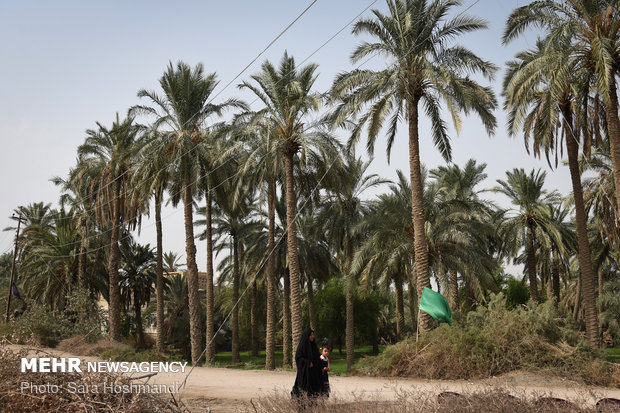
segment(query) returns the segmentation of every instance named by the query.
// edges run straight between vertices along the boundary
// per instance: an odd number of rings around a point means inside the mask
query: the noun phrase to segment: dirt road
[[[512,373],[501,377],[477,381],[454,381],[382,378],[374,377],[352,377],[330,376],[330,382],[333,397],[346,400],[360,399],[385,400],[396,399],[400,390],[411,391],[434,395],[444,391],[450,391],[462,393],[482,391],[500,387],[518,396],[535,397],[552,396],[592,405],[602,397],[611,397],[620,399],[620,389],[600,388],[580,385],[569,380],[553,379],[530,373]],[[295,373],[290,371],[267,371],[204,367],[195,367],[188,376],[190,366],[185,373],[160,373],[148,379],[150,383],[173,385],[181,385],[187,374],[187,381],[180,391],[181,398],[193,412],[233,412],[255,399],[276,393],[287,395],[290,391],[295,378]],[[49,353],[64,357],[72,355],[52,349],[45,349]],[[82,359],[94,359],[91,357],[82,357]]]
[[[573,382],[547,378],[527,373],[514,373],[500,378],[477,381],[455,381],[400,379],[369,377],[329,377],[333,397],[346,400],[361,399],[381,399],[385,400],[396,399],[398,392],[403,390],[426,393],[432,395],[445,391],[452,391],[462,393],[487,390],[494,388],[501,387],[518,396],[527,395],[532,397],[551,396],[582,402],[592,405],[602,397],[620,398],[620,389],[611,389],[582,386]],[[202,408],[211,407],[213,412],[232,411],[251,400],[271,394],[275,392],[286,395],[290,391],[296,375],[288,371],[265,371],[199,367],[194,369],[188,377],[186,385],[180,392],[183,399],[188,401],[188,405]],[[156,375],[152,380],[156,383],[172,384],[183,380],[183,375],[170,373]]]

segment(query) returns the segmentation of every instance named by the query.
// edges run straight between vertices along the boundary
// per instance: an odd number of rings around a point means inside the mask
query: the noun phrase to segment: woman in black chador
[[[295,359],[297,370],[297,374],[291,395],[296,396],[306,395],[307,396],[316,396],[320,394],[322,387],[321,369],[320,354],[315,339],[314,331],[307,327],[303,332],[295,354]]]

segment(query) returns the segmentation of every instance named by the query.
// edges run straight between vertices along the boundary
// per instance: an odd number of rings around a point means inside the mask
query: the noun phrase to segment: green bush
[[[317,334],[320,346],[323,339],[327,338],[331,346],[341,350],[345,343],[346,307],[344,279],[334,278],[327,282],[323,289],[315,295],[315,305],[317,320]],[[372,343],[377,331],[381,306],[388,302],[379,290],[363,295],[356,291],[354,295],[354,315],[355,343],[364,344]],[[305,317],[304,323],[308,326],[307,311],[304,311]]]
[[[63,311],[54,311],[44,304],[34,305],[26,311],[16,320],[5,326],[0,334],[5,338],[15,343],[30,343],[50,347],[54,347],[62,340],[69,337],[78,335],[83,336],[89,342],[97,341],[101,336],[101,315],[89,295],[89,291],[81,290],[75,290],[67,295],[67,303]]]
[[[506,309],[506,298],[501,294],[491,296],[487,307],[479,307],[476,311],[469,313],[465,325],[456,324],[451,327],[443,325],[436,329],[420,335],[419,342],[409,339],[388,347],[380,356],[361,361],[357,367],[360,372],[378,374],[413,376],[434,379],[462,379],[490,377],[520,369],[546,371],[573,378],[581,378],[585,383],[620,386],[620,369],[604,361],[604,355],[590,349],[580,340],[573,346],[562,340],[569,328],[557,314],[551,301],[537,306],[530,302],[526,307],[518,307],[512,310]]]
[[[520,305],[523,305],[527,303],[530,297],[529,289],[523,284],[523,282],[513,278],[509,278],[507,281],[507,286],[505,291],[506,297],[506,304],[509,309],[512,309]]]

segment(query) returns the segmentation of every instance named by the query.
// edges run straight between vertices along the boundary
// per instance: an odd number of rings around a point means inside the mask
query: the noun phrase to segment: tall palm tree
[[[588,337],[591,344],[596,346],[598,342],[598,327],[594,287],[594,276],[588,236],[586,216],[578,157],[581,138],[589,135],[589,122],[584,122],[580,113],[585,111],[581,102],[588,100],[588,81],[576,60],[570,58],[570,44],[564,39],[551,38],[546,41],[538,41],[536,48],[518,54],[517,59],[508,63],[508,69],[504,81],[505,108],[509,111],[509,133],[513,136],[520,134],[523,129],[525,143],[528,150],[531,137],[534,154],[539,156],[543,151],[548,159],[551,153],[555,152],[557,161],[558,144],[565,140],[573,192],[578,242],[578,256],[582,288],[587,315]]]
[[[96,177],[97,185],[93,182],[91,195],[96,201],[95,217],[98,224],[110,227],[110,248],[108,261],[109,283],[109,335],[113,340],[120,341],[120,292],[118,271],[120,263],[119,236],[122,227],[126,225],[135,225],[140,220],[139,207],[128,194],[128,185],[131,175],[131,168],[142,139],[142,128],[134,123],[134,119],[129,117],[121,122],[117,114],[116,120],[110,129],[97,122],[97,130],[87,130],[87,137],[84,143],[78,148],[79,162],[91,163]]]
[[[365,174],[371,162],[364,162],[352,155],[345,157],[343,166],[333,175],[334,179],[326,180],[327,195],[321,202],[315,222],[322,223],[323,230],[340,257],[341,271],[345,278],[346,292],[346,325],[345,344],[347,356],[347,371],[351,370],[354,360],[354,295],[355,281],[351,272],[351,265],[354,253],[361,241],[360,237],[354,235],[354,227],[359,224],[368,210],[368,202],[361,199],[362,194],[366,191],[389,181],[382,179],[377,174]]]
[[[616,209],[620,211],[620,120],[618,110],[618,99],[616,78],[620,73],[620,0],[539,0],[514,10],[508,19],[503,38],[505,43],[510,42],[531,26],[542,28],[545,36],[550,39],[566,39],[569,44],[567,50],[571,64],[589,73],[605,104],[605,112],[615,185]],[[590,313],[588,324],[594,323],[594,315]],[[594,339],[589,333],[590,342]]]
[[[333,159],[337,156],[337,146],[332,137],[317,126],[309,123],[309,115],[319,109],[321,102],[320,94],[311,91],[317,77],[317,64],[311,64],[297,68],[294,58],[285,53],[278,68],[267,60],[261,67],[262,71],[251,76],[252,82],[244,81],[239,87],[249,89],[261,100],[265,108],[257,112],[256,117],[262,119],[267,115],[272,126],[273,136],[277,139],[279,152],[284,156],[285,163],[287,239],[290,277],[292,324],[293,328],[292,334],[294,343],[298,343],[302,332],[301,292],[300,287],[301,275],[298,252],[297,232],[295,220],[297,207],[294,168],[298,156],[300,161],[307,161],[313,148],[324,154],[324,158]]]
[[[221,183],[233,178],[232,166],[237,164],[239,146],[227,139],[227,128],[223,125],[217,125],[212,128],[209,139],[209,144],[204,146],[200,154],[200,164],[201,172],[199,194],[204,194],[205,202],[204,212],[205,218],[205,232],[200,236],[206,240],[206,347],[205,359],[208,364],[213,361],[215,354],[215,321],[214,288],[213,247],[214,249],[212,219],[214,198],[213,189]]]
[[[232,290],[232,314],[231,318],[232,340],[232,360],[234,364],[240,362],[239,345],[239,291],[241,279],[240,258],[240,252],[242,242],[253,223],[247,220],[253,200],[250,193],[246,192],[237,197],[231,196],[237,184],[234,180],[229,179],[222,182],[214,192],[216,203],[216,213],[213,219],[215,237],[221,241],[230,239],[229,242],[220,242],[220,246],[229,247],[232,251],[232,279],[233,283]],[[195,225],[203,225],[206,221],[198,220]],[[207,212],[201,208],[198,212],[201,216]],[[207,236],[205,231],[200,237]],[[246,187],[246,191],[250,189]]]
[[[239,101],[229,100],[221,104],[212,104],[209,99],[218,82],[215,73],[205,74],[203,64],[197,64],[193,69],[185,62],[178,62],[174,67],[171,62],[159,81],[163,95],[143,89],[138,92],[138,97],[147,98],[153,106],[139,105],[133,107],[131,113],[145,114],[155,118],[151,128],[160,131],[159,139],[150,142],[144,150],[154,154],[168,153],[168,167],[170,171],[172,201],[175,206],[182,200],[184,207],[190,323],[190,330],[192,363],[198,363],[201,353],[201,314],[198,290],[198,270],[196,262],[196,250],[193,226],[193,208],[194,196],[198,189],[200,170],[201,151],[205,145],[204,141],[211,136],[206,131],[205,121],[211,116],[221,116],[225,109],[244,106]]]
[[[500,184],[493,190],[507,196],[518,209],[514,210],[507,210],[503,212],[503,217],[499,231],[505,247],[515,257],[519,249],[524,248],[526,255],[526,271],[528,275],[531,299],[535,302],[539,303],[536,267],[535,246],[546,242],[543,237],[536,237],[537,232],[549,235],[550,239],[559,240],[562,234],[553,226],[548,204],[559,201],[559,195],[555,192],[549,193],[543,188],[546,172],[532,170],[528,175],[522,168],[506,172],[507,180],[496,180]]]
[[[164,299],[163,236],[161,216],[161,211],[164,195],[170,180],[170,171],[167,167],[168,157],[166,153],[153,153],[149,151],[153,148],[147,143],[159,138],[158,131],[152,131],[147,137],[147,142],[138,154],[132,178],[132,184],[136,201],[145,203],[145,210],[148,210],[148,204],[152,196],[154,200],[156,235],[156,267],[155,271],[156,277],[156,347],[158,352],[163,353],[164,349]]]
[[[90,233],[94,231],[94,221],[91,213],[94,206],[94,198],[90,195],[97,185],[96,174],[95,162],[82,161],[69,171],[68,178],[64,179],[60,177],[56,177],[52,179],[53,184],[62,187],[62,194],[60,198],[60,205],[71,207],[80,229],[80,249],[78,257],[78,286],[85,289],[87,285],[87,277],[86,273],[87,261]]]
[[[276,256],[275,252],[276,244],[275,238],[276,226],[276,209],[277,197],[276,190],[278,182],[283,182],[282,173],[285,169],[284,161],[278,150],[278,141],[272,131],[272,126],[267,117],[263,120],[241,123],[238,127],[241,140],[245,142],[248,148],[247,155],[242,161],[242,169],[241,173],[245,180],[249,180],[249,185],[258,187],[260,191],[266,190],[267,194],[268,243],[267,256],[267,287],[266,355],[265,368],[272,371],[275,367],[275,345],[277,304],[276,299]]]
[[[462,2],[457,0],[387,0],[389,14],[374,10],[375,19],[358,20],[353,29],[354,34],[368,34],[377,41],[363,43],[351,54],[354,63],[375,54],[384,55],[390,64],[384,71],[356,70],[336,77],[331,94],[339,102],[332,120],[342,126],[349,116],[362,114],[354,125],[348,146],[358,143],[363,126],[367,125],[367,148],[369,153],[373,153],[376,139],[388,116],[387,145],[388,161],[401,118],[408,122],[410,179],[412,194],[411,212],[415,238],[415,270],[419,298],[424,287],[430,287],[428,246],[425,232],[419,143],[419,111],[421,103],[431,122],[431,135],[435,145],[448,162],[451,158],[451,149],[446,125],[441,116],[440,104],[443,100],[450,111],[457,133],[461,126],[460,112],[474,112],[479,115],[488,133],[492,134],[497,123],[492,113],[496,106],[496,99],[491,89],[480,85],[470,78],[469,74],[478,73],[490,79],[497,68],[492,63],[485,61],[463,46],[448,46],[452,39],[459,35],[488,27],[485,21],[471,17],[459,15],[452,19],[447,18],[448,13]],[[428,330],[432,324],[432,318],[424,313],[421,322],[421,331]],[[370,109],[362,113],[368,104]]]

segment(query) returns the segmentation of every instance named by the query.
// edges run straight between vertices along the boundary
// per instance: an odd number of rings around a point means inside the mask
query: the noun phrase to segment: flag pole
[[[420,309],[419,307],[418,311],[416,327],[416,352],[418,348],[418,340],[419,332],[420,314]]]

